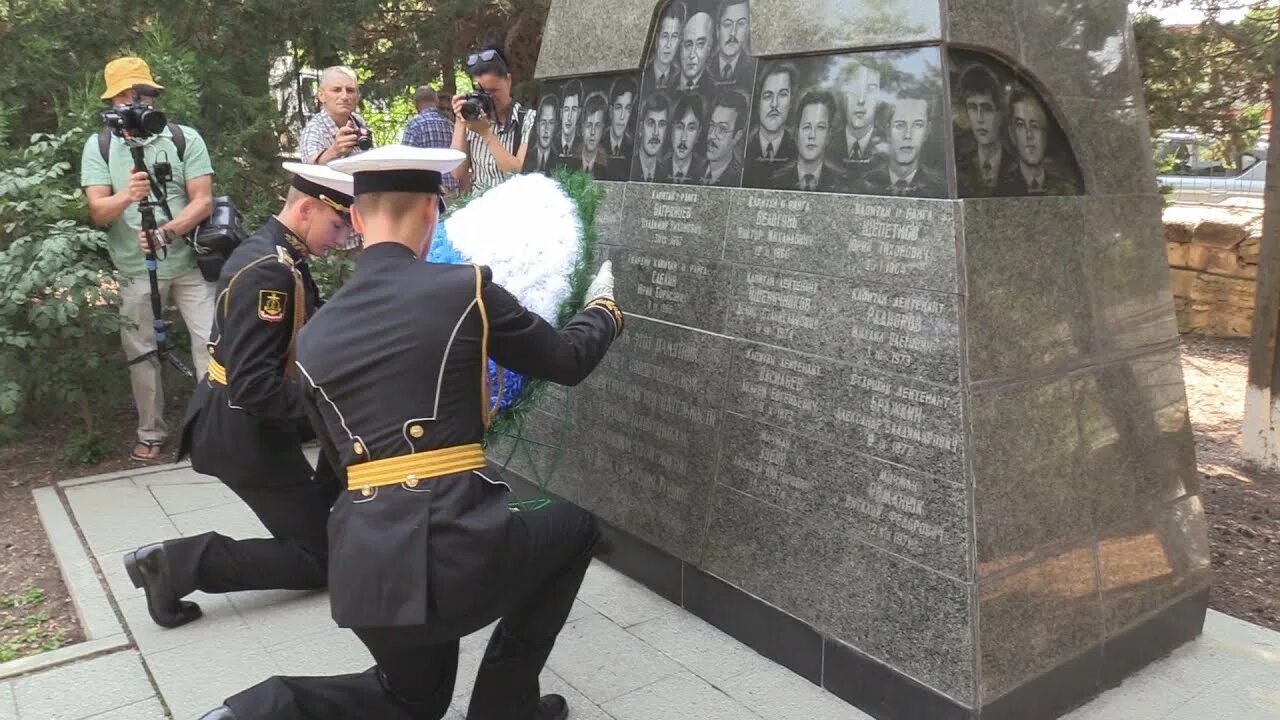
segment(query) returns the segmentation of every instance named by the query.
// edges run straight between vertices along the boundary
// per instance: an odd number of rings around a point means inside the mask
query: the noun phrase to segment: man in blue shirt
[[[442,115],[439,109],[439,96],[435,89],[426,85],[418,87],[413,98],[419,113],[406,126],[402,135],[401,144],[414,147],[429,148],[450,148],[453,134],[453,122]],[[442,185],[447,201],[456,198],[460,190],[459,181],[451,175],[446,175],[443,179]]]

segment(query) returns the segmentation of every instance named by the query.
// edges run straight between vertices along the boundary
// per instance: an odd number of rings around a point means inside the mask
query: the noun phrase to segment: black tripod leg
[[[162,300],[158,280],[158,261],[155,249],[155,234],[158,230],[152,203],[149,198],[139,203],[139,210],[142,217],[142,226],[147,243],[145,255],[145,266],[148,272],[154,336],[156,340],[156,348],[155,355],[162,361],[168,363],[187,377],[194,377],[193,371],[182,362],[167,346],[167,328],[163,318]],[[147,172],[142,148],[133,146],[132,151],[135,172]],[[129,362],[135,364],[148,356],[144,356]]]

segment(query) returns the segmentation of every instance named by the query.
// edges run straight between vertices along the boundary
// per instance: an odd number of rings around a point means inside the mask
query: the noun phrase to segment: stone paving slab
[[[330,620],[325,593],[268,592],[192,597],[206,609],[200,621],[171,631],[153,626],[140,591],[131,586],[120,565],[120,552],[136,544],[213,529],[246,538],[263,532],[250,512],[183,465],[158,472],[113,475],[95,482],[68,484],[62,488],[88,544],[81,559],[67,561],[97,568],[106,579],[105,596],[125,620],[132,648],[0,682],[0,720],[192,720],[230,695],[273,674],[331,674],[361,671],[372,662],[362,645]],[[544,692],[560,692],[570,701],[574,720],[870,720],[867,716],[608,567],[594,563],[542,679]],[[1204,636],[1067,717],[1076,720],[1278,720],[1280,711],[1280,635],[1211,611]],[[458,679],[448,720],[462,720],[490,628],[461,641]]]
[[[156,693],[141,663],[141,655],[134,650],[67,665],[30,676],[21,677],[8,682],[15,702],[16,716],[22,720],[87,720],[156,698]]]

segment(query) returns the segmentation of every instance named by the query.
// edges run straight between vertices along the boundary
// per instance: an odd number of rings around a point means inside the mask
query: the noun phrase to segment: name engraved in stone
[[[866,455],[830,446],[816,437],[808,437],[755,422],[737,414],[729,414],[726,426],[727,450],[733,472],[724,481],[741,491],[805,517],[814,516],[823,522],[934,564],[958,571],[955,540],[947,528],[965,513],[960,487],[944,485],[915,472]]]
[[[646,388],[639,387],[615,377],[605,377],[601,383],[606,394],[634,402],[646,410],[666,413],[678,419],[709,427],[715,427],[717,413],[714,409],[700,405],[690,400]]]
[[[694,191],[679,190],[655,189],[650,191],[651,209],[648,216],[640,218],[640,228],[647,232],[646,237],[650,243],[664,247],[681,248],[685,246],[685,236],[701,236],[704,232],[704,225],[696,220],[695,207],[698,201],[698,193]]]
[[[813,498],[818,485],[807,474],[804,454],[808,448],[801,448],[793,455],[794,441],[783,432],[766,426],[751,424],[751,431],[741,431],[736,427],[731,429],[735,436],[735,445],[731,465],[743,473],[737,475],[734,485],[748,493],[795,512],[802,512],[807,500]],[[735,419],[735,423],[747,424],[745,419]]]
[[[665,312],[672,312],[690,300],[689,290],[681,287],[681,280],[685,277],[700,279],[709,277],[711,273],[710,265],[693,260],[682,260],[637,254],[630,254],[626,262],[637,271],[631,276],[638,278],[635,288],[636,296],[653,300],[652,307]]]
[[[895,546],[917,553],[937,548],[948,535],[941,525],[926,519],[927,511],[923,483],[908,476],[905,472],[876,461],[869,469],[879,468],[878,472],[868,478],[864,492],[845,496],[841,504],[848,511],[854,512],[867,522],[866,526],[872,535]]]
[[[658,336],[635,333],[627,339],[628,347],[633,347],[638,350],[654,352],[665,358],[695,363],[704,362],[708,360],[697,344],[690,342],[677,342]]]
[[[818,401],[823,395],[816,388],[822,387],[823,368],[818,364],[802,356],[789,353],[769,351],[749,345],[741,355],[743,362],[735,374],[739,410],[769,422],[795,428],[796,423],[807,423],[816,432],[819,418],[827,409]]]
[[[609,469],[610,473],[625,482],[647,489],[653,493],[672,500],[680,504],[690,504],[691,490],[669,479],[666,475],[654,471],[640,462],[636,462],[639,458],[634,455],[624,455],[629,461],[618,462],[618,453],[630,453],[633,443],[623,447],[616,447],[607,440],[593,445],[587,450],[588,460],[594,467]]]
[[[824,326],[820,317],[819,281],[815,278],[749,270],[745,274],[745,292],[735,303],[732,313],[751,322],[751,329],[771,339],[786,340],[794,339],[796,330],[815,331]]]
[[[835,422],[848,424],[859,430],[859,446],[871,455],[916,468],[956,481],[962,480],[961,458],[963,447],[958,394],[951,394],[892,377],[854,369],[848,373],[842,400],[834,410]]]
[[[858,263],[863,270],[891,276],[909,274],[913,268],[942,261],[922,237],[925,227],[935,221],[934,209],[930,205],[894,206],[857,202],[850,207],[854,219],[850,226],[851,233],[848,243],[848,251],[858,258]]]
[[[750,224],[738,226],[735,231],[736,238],[751,244],[748,256],[762,260],[791,260],[800,258],[797,248],[813,248],[819,244],[818,236],[806,227],[805,216],[812,211],[812,201],[804,198],[782,198],[775,196],[760,196],[752,194],[747,200]]]
[[[889,290],[876,286],[854,287],[848,291],[849,311],[836,318],[850,338],[858,342],[863,357],[875,366],[887,368],[903,374],[919,375],[923,365],[931,375],[928,379],[939,382],[953,382],[958,371],[958,323],[954,297],[913,290]]]

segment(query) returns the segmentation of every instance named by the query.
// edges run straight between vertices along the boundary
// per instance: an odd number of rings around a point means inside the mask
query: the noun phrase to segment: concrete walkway
[[[205,618],[176,630],[163,630],[150,621],[141,592],[131,586],[121,566],[120,553],[148,542],[215,529],[237,538],[261,536],[264,532],[250,512],[219,483],[178,465],[69,482],[36,493],[40,511],[91,639],[85,644],[100,654],[42,670],[1,666],[0,695],[0,720],[192,720],[233,693],[272,674],[319,675],[361,671],[372,662],[355,637],[333,625],[323,593],[269,592],[197,597]],[[544,676],[543,690],[567,696],[574,720],[867,720],[867,716],[600,563],[593,565]],[[1072,715],[1069,720],[1274,720],[1280,717],[1280,634],[1211,612],[1204,636]],[[460,719],[487,634],[483,631],[464,640],[452,719]]]

